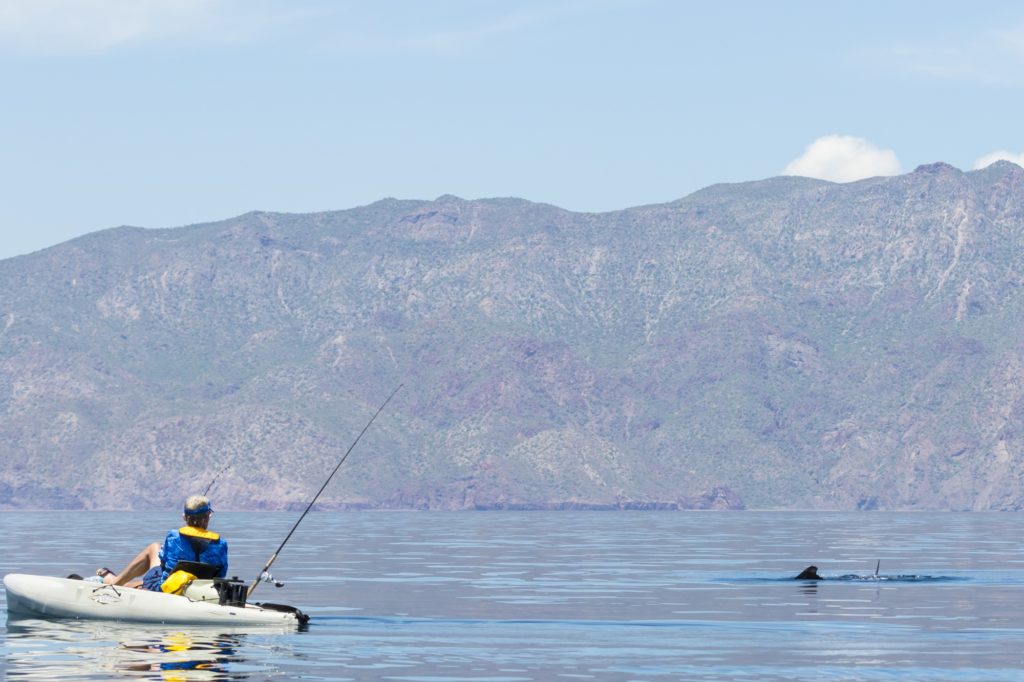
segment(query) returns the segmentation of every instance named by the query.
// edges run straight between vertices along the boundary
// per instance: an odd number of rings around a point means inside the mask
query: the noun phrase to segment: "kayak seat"
[[[182,570],[192,574],[198,579],[202,580],[215,578],[220,570],[219,566],[212,564],[200,562],[183,560],[179,560],[175,565],[175,570]]]

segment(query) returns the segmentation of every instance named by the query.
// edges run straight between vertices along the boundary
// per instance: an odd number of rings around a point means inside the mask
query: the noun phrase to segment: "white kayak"
[[[303,624],[309,618],[293,607],[271,604],[246,604],[242,606],[223,605],[218,602],[218,593],[213,587],[213,581],[195,581],[183,596],[138,589],[119,587],[89,581],[23,574],[8,574],[3,579],[9,613],[25,616],[202,625],[262,625]]]

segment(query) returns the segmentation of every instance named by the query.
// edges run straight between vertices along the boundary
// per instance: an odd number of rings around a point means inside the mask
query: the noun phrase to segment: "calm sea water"
[[[293,604],[313,615],[308,630],[231,630],[88,622],[5,621],[0,633],[0,663],[8,679],[289,680],[362,680],[507,682],[540,680],[1024,680],[1024,532],[1024,514],[994,514],[574,512],[490,512],[486,513],[321,513],[308,516],[271,570],[284,588],[261,585],[254,598]],[[121,565],[145,543],[159,539],[176,520],[175,514],[5,513],[0,518],[0,571],[59,575]],[[217,513],[212,524],[230,540],[233,573],[251,580],[297,518],[297,514]],[[833,579],[812,585],[788,579],[810,562]]]

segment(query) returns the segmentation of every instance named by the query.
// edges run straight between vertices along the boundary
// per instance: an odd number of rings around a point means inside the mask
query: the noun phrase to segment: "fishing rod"
[[[278,548],[270,557],[257,577],[249,587],[247,593],[247,598],[252,594],[258,584],[265,579],[272,580],[267,572],[301,522],[311,509],[321,494],[362,437],[385,407],[403,386],[405,384],[399,384],[379,407],[350,446],[302,514],[293,526]]]
[[[220,476],[222,474],[230,467],[230,463],[225,465],[221,470],[217,472],[206,488],[202,494],[204,497],[208,495],[209,491],[210,491],[217,480]]]

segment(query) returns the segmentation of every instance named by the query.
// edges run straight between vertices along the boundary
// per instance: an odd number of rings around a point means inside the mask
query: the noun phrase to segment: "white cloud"
[[[417,26],[412,32],[404,34],[392,28],[385,34],[368,31],[343,35],[331,49],[338,51],[360,54],[432,54],[455,55],[471,51],[493,39],[506,35],[519,33],[597,9],[613,10],[625,4],[617,0],[606,0],[599,2],[592,0],[572,0],[564,2],[550,2],[539,7],[518,10],[496,16],[479,18],[473,17],[461,26],[448,26],[434,29],[425,25]],[[477,2],[477,7],[487,9],[489,5]]]
[[[982,169],[1000,160],[1004,160],[1009,161],[1019,166],[1024,167],[1024,152],[1020,153],[1014,153],[1002,150],[998,150],[985,155],[976,160],[973,166],[974,170]]]
[[[836,135],[827,135],[817,139],[809,145],[801,156],[788,163],[782,171],[782,175],[791,175],[817,178],[837,182],[849,182],[870,177],[898,175],[901,171],[900,163],[895,153],[891,150],[880,149],[866,140],[852,136]]]
[[[34,52],[62,52],[99,51],[149,38],[165,36],[187,30],[197,22],[205,21],[212,3],[208,0],[8,0],[0,4],[0,39],[4,44]]]
[[[244,41],[267,30],[273,23],[298,13],[290,11],[271,11],[267,3],[236,0],[0,0],[0,48],[31,54],[67,54],[96,53],[132,45],[174,40],[226,43]]]
[[[568,0],[497,14],[488,10],[489,4],[479,3],[483,11],[471,13],[461,26],[444,23],[445,13],[428,12],[443,25],[432,27],[419,22],[411,31],[401,31],[402,22],[388,22],[390,10],[373,7],[369,2],[362,10],[347,2],[317,3],[270,0],[0,0],[0,50],[39,55],[91,54],[140,45],[167,43],[233,44],[251,42],[283,31],[288,23],[303,26],[308,44],[327,50],[366,54],[461,54],[503,35],[518,33],[598,9],[612,11],[626,4],[625,0]],[[387,27],[383,33],[372,29],[380,21]],[[333,31],[343,26],[341,35]]]
[[[895,68],[910,73],[941,79],[1001,86],[1011,86],[1020,84],[1024,73],[1024,25],[1015,25],[1004,28],[987,30],[955,38],[949,38],[941,42],[907,43],[864,49],[860,56],[887,70]]]
[[[494,20],[467,27],[424,32],[406,36],[346,36],[341,46],[334,48],[352,52],[450,54],[461,53],[499,35],[516,32],[529,27],[543,18],[543,13],[519,13],[498,18]]]

